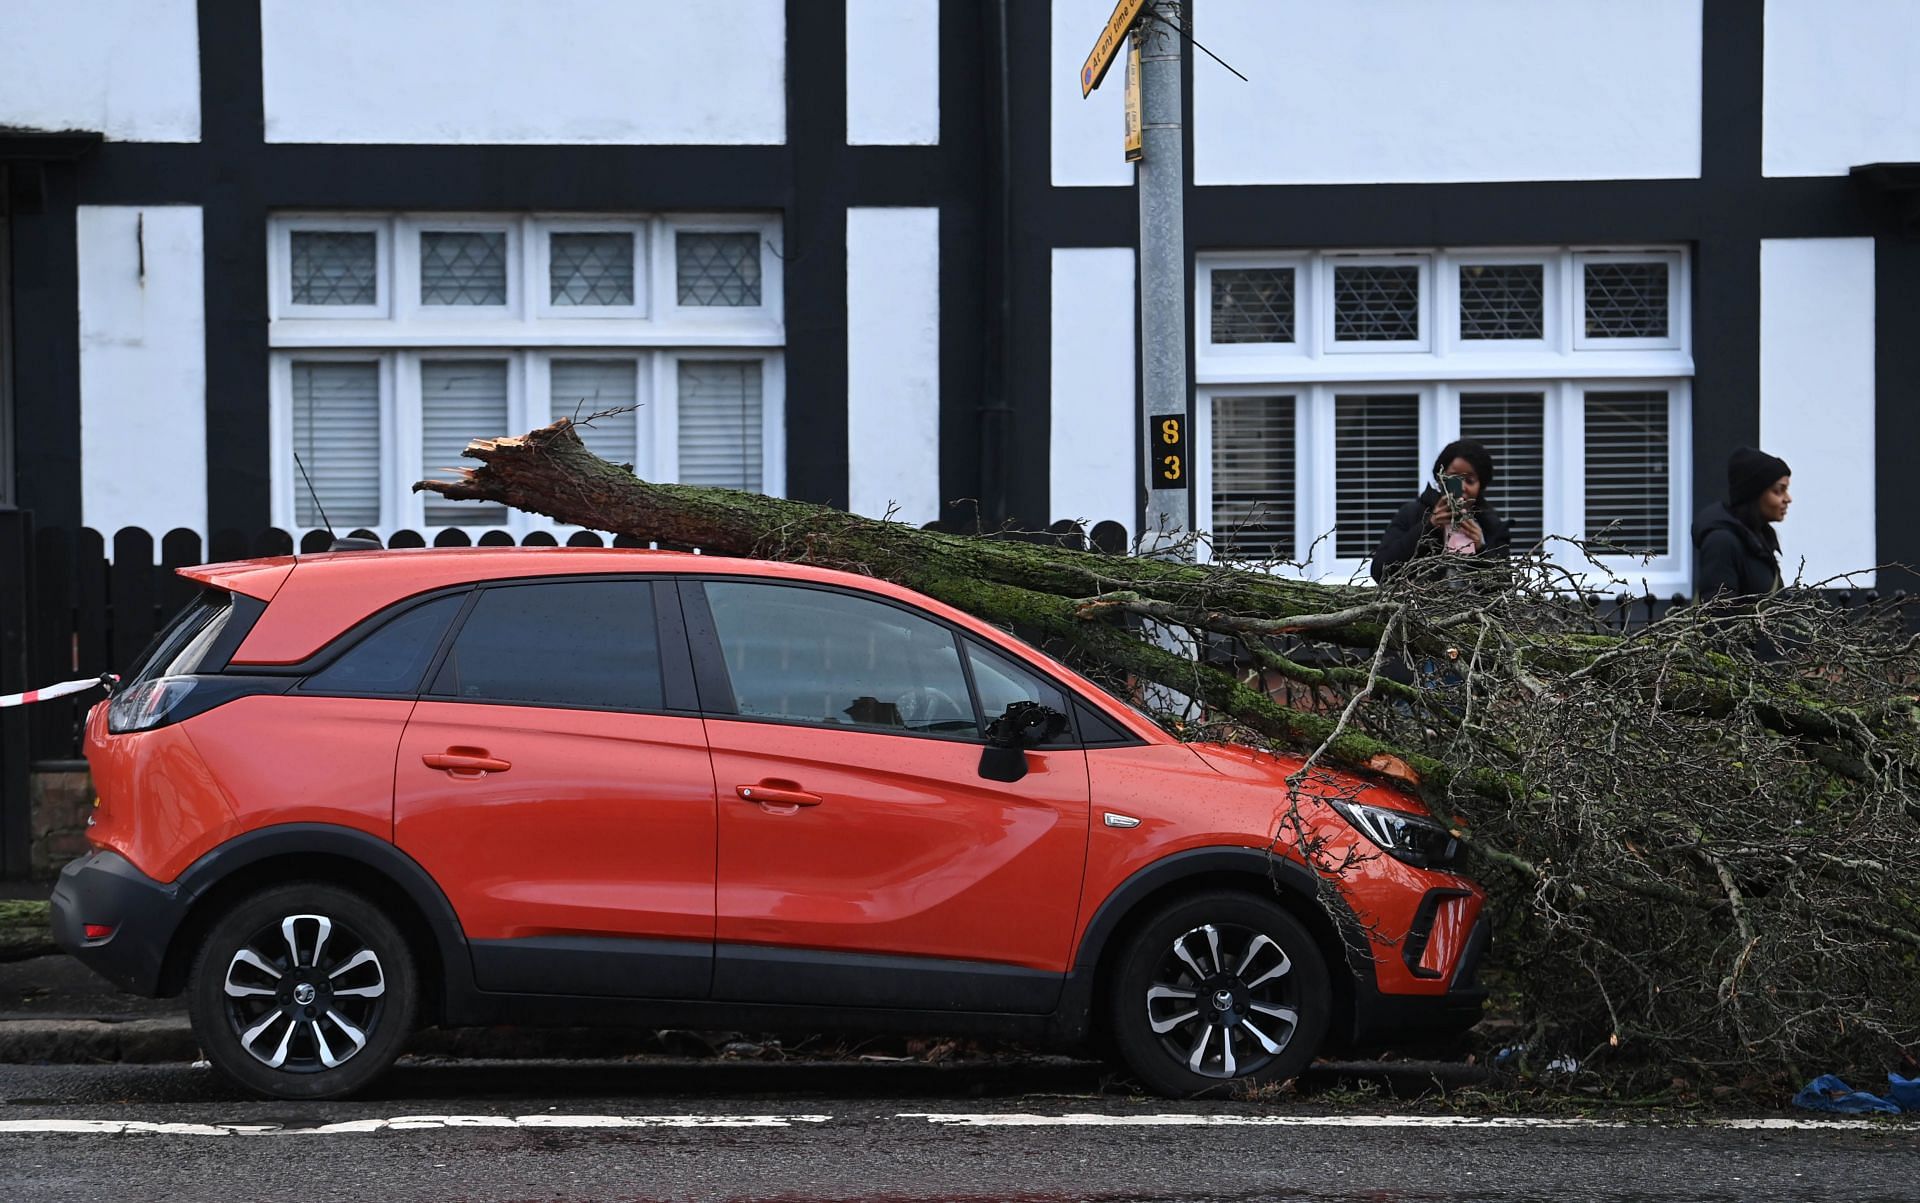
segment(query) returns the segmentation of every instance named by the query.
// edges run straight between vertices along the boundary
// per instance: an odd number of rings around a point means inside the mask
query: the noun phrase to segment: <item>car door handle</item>
[[[736,794],[743,800],[752,802],[768,807],[797,807],[818,805],[824,800],[821,796],[792,788],[762,784],[736,786]]]
[[[431,769],[443,770],[457,776],[482,776],[488,773],[504,772],[512,768],[509,761],[489,756],[484,749],[450,749],[442,753],[427,753],[422,756],[422,762]]]

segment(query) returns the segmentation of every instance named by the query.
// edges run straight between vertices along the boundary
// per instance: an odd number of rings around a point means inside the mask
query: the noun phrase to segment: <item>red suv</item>
[[[1419,804],[1391,791],[1343,781],[1290,809],[1283,778],[1298,762],[1228,746],[1179,742],[1086,679],[991,625],[887,582],[802,566],[643,550],[491,549],[343,552],[183,569],[203,590],[87,725],[87,750],[99,796],[88,855],[64,869],[54,894],[54,930],[65,949],[124,988],[154,996],[188,991],[196,1033],[211,1062],[252,1090],[292,1099],[340,1096],[382,1073],[419,1023],[609,1023],[756,1030],[933,1030],[1074,1045],[1101,1037],[1147,1085],[1172,1095],[1297,1074],[1319,1049],[1472,1024],[1481,1005],[1474,974],[1488,938],[1481,889],[1452,870],[1458,844]],[[1274,832],[1300,816],[1317,870]]]

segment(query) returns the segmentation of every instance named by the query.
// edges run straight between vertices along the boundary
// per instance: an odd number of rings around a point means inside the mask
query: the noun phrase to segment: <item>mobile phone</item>
[[[1451,506],[1457,510],[1464,497],[1464,480],[1460,476],[1448,474],[1441,477],[1440,483]]]

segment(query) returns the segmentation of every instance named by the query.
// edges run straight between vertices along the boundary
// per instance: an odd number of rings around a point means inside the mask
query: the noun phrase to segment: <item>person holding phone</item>
[[[1477,441],[1460,438],[1444,447],[1433,465],[1434,483],[1400,508],[1382,536],[1372,562],[1372,577],[1382,584],[1414,560],[1439,554],[1504,559],[1511,553],[1509,528],[1486,495],[1494,477],[1494,465],[1487,449]]]

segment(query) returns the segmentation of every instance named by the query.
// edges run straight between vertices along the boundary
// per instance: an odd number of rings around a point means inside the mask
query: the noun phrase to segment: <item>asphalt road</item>
[[[951,1071],[887,1066],[856,1067],[404,1062],[374,1096],[341,1104],[291,1104],[246,1100],[205,1070],[183,1066],[0,1067],[0,1200],[280,1199],[319,1200],[1097,1200],[1640,1201],[1644,1200],[1920,1200],[1920,1125],[1910,1121],[1795,1127],[1473,1119],[1425,1103],[1388,1112],[1315,1099],[1180,1104],[1106,1092],[1085,1065]]]

